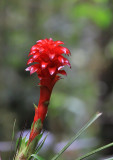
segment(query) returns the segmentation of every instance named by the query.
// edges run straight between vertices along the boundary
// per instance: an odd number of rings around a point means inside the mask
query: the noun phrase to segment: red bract
[[[70,64],[68,60],[64,57],[62,56],[63,52],[65,55],[69,55],[70,53],[70,51],[66,48],[59,45],[64,44],[63,42],[59,41],[54,41],[50,38],[51,39],[46,39],[37,41],[37,43],[33,46],[32,47],[30,51],[29,56],[31,55],[31,56],[27,63],[28,65],[33,63],[35,63],[27,68],[26,67],[26,71],[30,71],[30,74],[33,74],[35,72],[37,73],[39,78],[41,82],[41,85],[46,85],[48,88],[50,85],[50,79],[53,80],[53,86],[56,80],[57,81],[60,77],[56,75],[59,74],[67,75],[66,74],[66,73],[62,68],[66,65],[70,66]]]
[[[37,43],[33,46],[32,47],[28,56],[30,56],[29,61],[28,59],[27,65],[31,65],[25,69],[27,70],[25,71],[30,71],[30,74],[32,74],[36,72],[40,81],[39,86],[40,84],[40,97],[38,106],[35,110],[35,113],[33,125],[37,120],[41,119],[42,125],[47,113],[47,110],[51,94],[52,90],[52,89],[55,84],[60,78],[61,77],[57,74],[66,75],[66,71],[61,69],[66,65],[70,67],[71,67],[69,61],[62,55],[64,54],[69,56],[70,55],[70,51],[65,47],[60,46],[61,44],[65,44],[61,41],[53,41],[51,37],[50,39],[46,39],[37,41]],[[37,135],[39,131],[38,130],[36,135],[36,130],[35,132],[35,136],[32,134],[34,133],[33,129],[32,129],[30,137],[31,141]]]

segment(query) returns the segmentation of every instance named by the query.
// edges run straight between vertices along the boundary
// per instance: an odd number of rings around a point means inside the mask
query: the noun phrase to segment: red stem
[[[50,90],[45,86],[40,86],[40,97],[38,107],[35,108],[35,114],[34,118],[33,125],[30,135],[29,142],[28,140],[28,144],[39,134],[40,134],[42,127],[37,129],[34,128],[35,122],[39,120],[40,119],[42,123],[43,126],[43,122],[46,116],[48,109],[48,107],[50,99],[52,89]]]

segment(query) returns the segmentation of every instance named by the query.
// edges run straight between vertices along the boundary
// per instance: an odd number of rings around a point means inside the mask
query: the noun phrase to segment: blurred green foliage
[[[112,13],[109,8],[105,5],[99,6],[99,4],[98,3],[94,5],[92,2],[92,4],[90,3],[82,3],[77,5],[76,5],[71,14],[72,14],[73,17],[80,18],[85,18],[91,20],[98,26],[103,29],[107,27],[111,24],[112,20]]]

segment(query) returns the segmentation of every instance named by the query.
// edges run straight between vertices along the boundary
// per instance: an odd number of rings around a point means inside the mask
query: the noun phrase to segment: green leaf
[[[35,158],[35,160],[44,160],[44,159],[36,154],[33,154],[30,156]]]
[[[26,146],[26,138],[25,136],[22,140],[21,145],[21,149],[24,149]]]
[[[33,103],[35,110],[37,107],[37,105]]]
[[[47,134],[44,139],[43,139],[41,143],[38,147],[35,152],[37,154],[39,151],[43,146],[46,139],[48,135],[49,134]]]
[[[94,150],[76,159],[76,160],[80,160],[85,159],[85,158],[90,156],[96,153],[109,147],[113,146],[113,142],[109,144]],[[108,159],[110,158],[106,159],[107,160],[113,160],[113,158]]]
[[[18,140],[17,138],[17,151],[16,158],[14,158],[18,160],[20,156],[21,157],[24,153],[25,158],[26,156],[26,152],[27,154],[26,150],[27,148],[26,137],[22,138],[21,136]],[[19,148],[18,146],[19,144]]]
[[[16,148],[18,147],[19,141],[21,146],[21,143],[22,139],[20,138],[18,138],[16,142]]]
[[[54,156],[51,160],[55,160],[58,159],[61,154],[74,142],[86,129],[95,121],[97,120],[95,119],[98,119],[101,115],[103,113],[97,113],[85,124],[77,134],[73,137],[71,139],[67,144],[58,154]]]
[[[43,133],[39,134],[36,138],[37,138],[37,144],[39,142],[42,137]]]
[[[19,143],[19,153],[21,153],[23,149],[25,149],[27,145],[26,137],[22,138],[21,137],[17,139],[16,144],[16,149],[18,146]]]
[[[34,154],[32,155],[37,155],[37,154],[42,147],[46,139],[48,134],[46,136],[42,141],[38,147],[34,149],[35,148],[31,146],[34,146],[34,142],[36,144],[35,147],[37,145],[43,134],[44,133],[41,134],[36,137],[35,138],[31,143],[30,142],[29,149],[27,150],[29,153],[29,158],[27,159],[31,160],[31,156],[33,152]]]

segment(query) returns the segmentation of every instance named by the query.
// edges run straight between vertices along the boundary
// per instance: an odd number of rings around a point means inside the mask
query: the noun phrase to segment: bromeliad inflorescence
[[[58,74],[66,75],[66,71],[61,69],[66,65],[68,65],[70,68],[70,64],[68,60],[62,55],[63,53],[66,55],[70,55],[70,51],[66,48],[59,45],[64,44],[62,41],[53,41],[51,37],[50,39],[46,39],[37,41],[37,43],[33,46],[32,47],[30,51],[29,56],[31,56],[27,63],[27,65],[31,64],[30,65],[27,69],[26,67],[26,71],[30,71],[30,74],[32,74],[35,72],[36,72],[40,81],[39,86],[40,84],[40,97],[38,107],[35,108],[35,114],[33,124],[34,125],[37,120],[41,119],[42,125],[47,113],[48,106],[51,94],[53,87],[55,84],[60,78],[60,77]],[[39,130],[36,131],[36,128],[35,131],[33,126],[32,128],[29,141],[29,142],[32,141],[37,134],[39,134]],[[32,64],[33,63],[35,64]]]
[[[37,144],[38,143],[37,138],[40,134],[43,126],[43,122],[46,116],[48,109],[49,102],[53,87],[57,81],[61,78],[60,75],[66,75],[66,73],[64,69],[62,68],[66,65],[68,65],[70,68],[71,66],[69,62],[63,55],[64,54],[69,56],[70,55],[70,51],[66,47],[62,47],[61,44],[65,44],[61,41],[53,41],[51,37],[50,39],[38,40],[34,46],[33,45],[28,56],[30,56],[29,61],[28,59],[27,65],[29,65],[30,66],[26,68],[26,71],[30,71],[30,74],[32,74],[36,72],[40,81],[39,85],[40,87],[40,97],[39,102],[37,107],[35,104],[35,114],[33,122],[31,129],[29,140],[26,143],[24,139],[22,142],[22,145],[18,151],[16,155],[16,159],[14,160],[25,160],[29,159],[28,157],[33,154]]]

